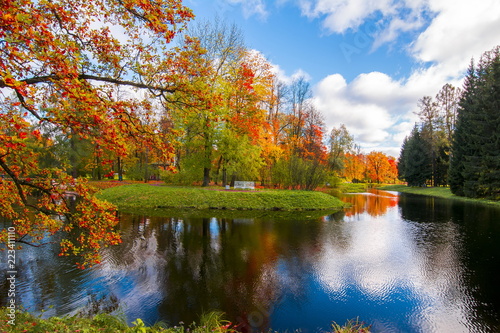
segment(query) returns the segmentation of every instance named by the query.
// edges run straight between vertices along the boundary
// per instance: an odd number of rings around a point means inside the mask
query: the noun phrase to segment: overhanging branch
[[[161,92],[174,93],[176,89],[169,87],[160,86],[156,85],[152,85],[138,82],[123,80],[119,79],[85,74],[81,74],[76,77],[82,80],[91,80],[95,81],[111,83],[115,84],[120,85],[130,86],[142,89],[148,89]],[[46,83],[61,80],[66,78],[53,74],[52,75],[40,76],[21,80],[19,81],[29,85],[41,83]],[[0,88],[4,88],[9,86],[2,80],[0,80]]]

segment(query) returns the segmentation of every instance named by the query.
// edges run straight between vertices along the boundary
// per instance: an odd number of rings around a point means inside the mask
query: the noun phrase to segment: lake
[[[254,214],[204,212],[196,216],[182,212],[169,211],[167,217],[121,214],[119,227],[123,235],[123,244],[103,250],[103,263],[91,269],[77,270],[68,258],[57,256],[57,247],[26,248],[18,251],[18,302],[34,314],[45,310],[44,316],[112,311],[124,314],[130,323],[139,317],[151,325],[159,320],[175,325],[199,321],[200,314],[213,310],[220,310],[243,331],[290,330],[300,329],[304,332],[317,332],[329,329],[332,321],[342,324],[354,317],[372,326],[372,332],[500,332],[500,208],[442,199],[374,190],[369,193],[346,195],[342,199],[352,204],[351,208],[331,215],[319,216],[312,213],[272,214]],[[2,280],[0,288],[1,295],[7,295],[7,284]]]

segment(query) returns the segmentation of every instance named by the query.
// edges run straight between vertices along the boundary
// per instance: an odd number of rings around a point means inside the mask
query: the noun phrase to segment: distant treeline
[[[484,53],[478,62],[471,61],[462,90],[447,83],[434,98],[426,96],[419,100],[419,116],[422,122],[416,125],[410,135],[405,139],[400,153],[398,169],[399,178],[407,182],[409,186],[421,186],[425,185],[440,186],[449,185],[453,193],[460,196],[500,199],[500,45],[492,50]]]

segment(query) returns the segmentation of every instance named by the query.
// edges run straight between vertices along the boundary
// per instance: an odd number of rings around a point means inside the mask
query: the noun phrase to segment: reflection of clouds
[[[338,251],[335,239],[325,239],[324,244],[324,251],[318,267],[322,281],[330,290],[338,291],[347,286],[346,281],[353,280],[366,294],[374,296],[385,294],[385,290],[398,281],[394,281],[397,271],[408,272],[406,265],[409,265],[408,240],[402,230],[403,226],[399,223],[389,222],[382,219],[358,220],[354,217],[348,218],[339,227],[341,233],[346,236],[349,241],[347,245],[343,244],[342,249]]]
[[[160,255],[156,230],[152,229],[149,233],[143,233],[144,237],[138,237],[132,240],[132,246],[127,252],[127,261],[126,266],[119,260],[124,257],[115,255],[106,250],[103,254],[103,263],[95,269],[96,279],[107,286],[108,292],[120,295],[121,303],[122,308],[136,312],[142,309],[151,309],[158,305],[164,297],[164,292],[161,281],[163,280],[162,272],[165,270],[161,268],[166,266],[166,259]]]
[[[374,217],[368,212],[362,214],[347,216],[343,222],[324,227],[337,229],[323,232],[323,249],[315,265],[316,277],[331,298],[343,300],[349,295],[349,291],[354,289],[363,294],[362,298],[380,305],[395,301],[410,302],[411,311],[407,312],[409,322],[424,332],[468,332],[466,324],[471,315],[471,301],[462,282],[461,262],[458,253],[458,231],[456,225],[451,223],[435,224],[415,223],[404,220],[400,217],[397,206],[388,209],[387,214],[381,217]]]

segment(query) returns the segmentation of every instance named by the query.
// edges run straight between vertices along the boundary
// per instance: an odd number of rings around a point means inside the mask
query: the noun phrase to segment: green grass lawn
[[[409,187],[405,185],[388,185],[377,188],[381,190],[394,191],[405,193],[409,193],[437,197],[468,202],[474,203],[478,203],[490,205],[500,206],[500,202],[492,200],[485,199],[481,199],[469,198],[457,196],[452,193],[448,187]]]
[[[313,191],[269,190],[229,191],[224,190],[187,187],[155,186],[144,184],[134,184],[109,188],[101,191],[97,196],[114,204],[120,209],[143,208],[175,208],[208,209],[247,210],[278,210],[282,211],[309,210],[339,210],[346,205],[337,198],[324,193]]]
[[[319,191],[335,196],[339,196],[345,193],[361,193],[369,191],[369,189],[374,188],[378,188],[381,184],[367,183],[350,183],[344,182],[331,187],[326,187],[319,189]]]

